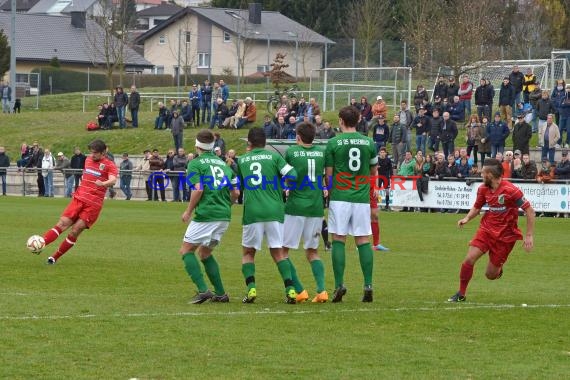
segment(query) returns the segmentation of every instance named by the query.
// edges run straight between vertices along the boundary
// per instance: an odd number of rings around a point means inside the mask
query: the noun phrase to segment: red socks
[[[77,239],[70,235],[68,235],[60,245],[58,249],[52,256],[55,260],[56,260],[63,255],[70,249],[73,247],[76,242]]]
[[[373,246],[377,246],[379,244],[380,238],[379,228],[379,224],[377,221],[373,221],[372,220],[371,225],[373,240]]]
[[[471,279],[473,274],[474,266],[466,262],[463,262],[461,267],[460,274],[460,287],[459,292],[464,296],[465,296],[467,287]]]
[[[53,242],[54,241],[58,238],[62,231],[57,225],[45,233],[43,237],[45,241],[46,246]]]

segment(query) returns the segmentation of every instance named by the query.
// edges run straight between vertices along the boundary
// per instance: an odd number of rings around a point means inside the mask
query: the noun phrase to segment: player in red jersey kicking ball
[[[478,215],[484,205],[488,205],[488,209],[482,217],[479,229],[469,244],[469,249],[460,271],[460,287],[458,292],[448,299],[448,302],[462,302],[466,300],[466,290],[473,273],[474,266],[478,259],[486,253],[489,252],[489,260],[486,271],[486,277],[491,280],[499,279],[502,275],[504,265],[517,240],[523,240],[523,245],[526,251],[530,251],[533,247],[533,239],[535,220],[535,211],[520,189],[508,181],[502,179],[502,167],[499,161],[495,159],[486,159],[481,173],[484,183],[479,187],[475,203],[467,215],[457,223],[460,228]],[[527,220],[527,229],[524,238],[517,225],[519,208],[524,209]]]
[[[74,246],[78,237],[82,231],[92,226],[96,221],[101,211],[106,192],[108,188],[113,186],[116,182],[118,171],[113,161],[106,157],[107,145],[101,140],[94,140],[88,146],[91,156],[86,159],[82,177],[82,181],[68,206],[64,211],[56,225],[43,235],[46,246],[56,240],[62,232],[71,227],[71,231],[53,255],[48,258],[47,264],[55,264],[58,259]]]

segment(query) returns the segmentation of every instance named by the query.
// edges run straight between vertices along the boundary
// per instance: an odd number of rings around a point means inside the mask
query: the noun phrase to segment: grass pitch
[[[44,265],[55,244],[36,257],[24,248],[27,237],[53,226],[68,200],[58,199],[0,197],[2,219],[0,281],[0,378],[15,379],[126,379],[253,378],[257,379],[352,378],[566,378],[570,372],[570,295],[568,235],[570,219],[538,219],[533,254],[525,254],[519,242],[506,265],[504,278],[494,282],[484,279],[485,256],[476,268],[466,304],[452,305],[444,301],[457,290],[459,267],[479,220],[460,231],[454,226],[458,215],[395,213],[381,213],[382,242],[392,251],[375,255],[375,301],[371,304],[361,304],[362,281],[354,242],[347,244],[347,294],[343,303],[286,305],[278,272],[265,249],[257,255],[257,303],[245,306],[240,301],[245,292],[241,269],[241,208],[236,205],[230,228],[216,252],[230,304],[187,304],[195,290],[177,253],[185,227],[180,218],[184,205],[171,203],[108,201],[96,226],[82,235],[76,246],[54,266]],[[314,282],[301,250],[290,253],[310,294],[314,295]],[[330,253],[321,250],[329,292],[333,287]]]

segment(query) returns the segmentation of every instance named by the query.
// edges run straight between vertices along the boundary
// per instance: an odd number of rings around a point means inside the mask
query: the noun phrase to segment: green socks
[[[333,240],[332,245],[332,261],[333,271],[335,282],[335,288],[338,288],[339,286],[344,284],[345,258],[345,243],[337,240]]]
[[[200,293],[207,292],[208,288],[206,284],[198,261],[194,253],[195,252],[188,252],[182,256],[185,266],[186,271],[193,281],[197,287]]]
[[[281,276],[284,282],[284,285],[286,289],[286,291],[289,291],[292,287],[293,289],[293,283],[291,273],[291,265],[289,260],[287,258],[276,263],[277,266]]]
[[[324,271],[325,273],[323,262],[319,259],[317,259],[310,262],[311,267],[314,278],[315,278],[317,289],[316,288],[317,293],[320,293],[325,290],[325,281],[324,276],[325,278]]]
[[[373,260],[374,254],[372,250],[371,244],[369,242],[358,246],[357,247],[359,255],[360,263],[364,278],[364,286],[372,285],[373,267]]]
[[[286,259],[290,262],[291,272],[291,277],[296,292],[299,293],[303,291],[304,287],[300,281],[297,274],[296,269],[289,257]]]
[[[256,287],[255,282],[255,264],[253,263],[245,263],[243,264],[242,265],[242,273],[244,277],[248,290]]]
[[[216,260],[212,254],[210,256],[203,260],[202,261],[207,275],[214,288],[216,295],[224,295],[225,291],[222,282],[218,264]]]

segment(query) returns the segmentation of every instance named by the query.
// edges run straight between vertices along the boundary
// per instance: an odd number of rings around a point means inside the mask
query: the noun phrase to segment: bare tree
[[[251,37],[253,33],[249,26],[248,20],[246,18],[242,18],[235,21],[235,29],[237,32],[236,38],[232,39],[235,50],[236,58],[238,62],[238,71],[237,75],[242,78],[244,77],[246,64],[252,63],[251,52],[256,42]]]
[[[184,74],[184,87],[187,88],[188,84],[188,79],[191,74],[192,66],[197,64],[197,57],[196,50],[192,45],[193,42],[190,18],[186,17],[180,24],[178,32],[178,38],[172,41],[169,40],[169,49],[174,59],[175,59],[177,63],[180,56],[180,66],[178,70],[182,70]],[[197,44],[197,38],[194,38],[194,44]]]
[[[521,8],[519,4],[515,3],[518,9],[515,10],[510,32],[510,39],[509,43],[512,53],[518,58],[528,58],[528,53],[532,46],[538,47],[543,46],[549,46],[551,41],[548,37],[548,24],[543,21],[547,19],[546,13],[537,0],[531,0]]]
[[[362,63],[364,67],[368,67],[371,56],[377,41],[381,39],[384,33],[388,18],[390,3],[388,0],[357,0],[348,4],[346,12],[340,23],[340,27],[342,31],[347,37],[356,39],[359,45],[362,58]]]

